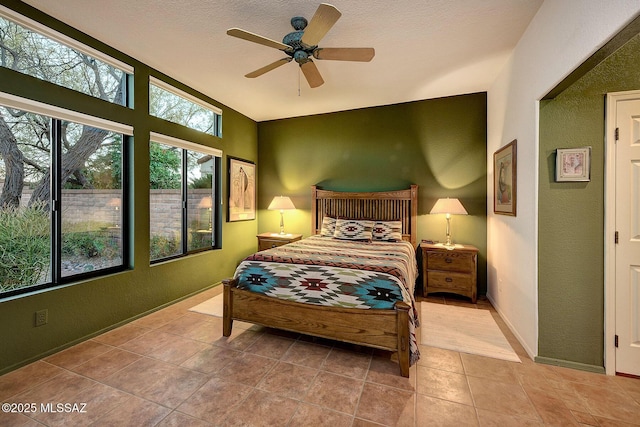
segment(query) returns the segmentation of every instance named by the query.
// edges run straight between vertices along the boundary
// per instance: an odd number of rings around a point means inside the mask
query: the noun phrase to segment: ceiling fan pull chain
[[[298,94],[299,98],[301,95],[301,91],[300,87],[301,83],[300,84],[301,78],[301,69],[302,68],[298,67]]]

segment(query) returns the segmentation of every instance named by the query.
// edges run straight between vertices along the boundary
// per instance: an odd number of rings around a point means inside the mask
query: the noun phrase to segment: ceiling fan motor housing
[[[313,53],[317,46],[309,46],[304,44],[301,40],[304,34],[304,30],[308,23],[306,19],[300,16],[291,18],[291,25],[296,31],[290,33],[284,36],[283,43],[291,47],[291,49],[284,52],[293,58],[297,63],[301,65],[309,61]]]
[[[308,25],[308,21],[303,17],[297,16],[292,18],[290,22],[291,22],[292,27],[297,31],[305,30],[303,29]]]

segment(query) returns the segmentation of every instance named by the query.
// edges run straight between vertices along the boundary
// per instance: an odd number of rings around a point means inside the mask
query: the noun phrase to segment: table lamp
[[[198,208],[202,209],[206,209],[208,214],[208,230],[212,230],[212,197],[210,196],[204,196],[200,201],[198,205]]]
[[[280,210],[281,219],[280,220],[280,235],[285,235],[284,228],[284,210],[291,210],[296,209],[290,198],[285,196],[276,196],[272,201],[268,207],[268,210]]]
[[[429,214],[445,214],[447,222],[446,229],[446,242],[444,246],[449,249],[452,249],[456,246],[452,243],[451,236],[451,228],[450,223],[452,214],[467,215],[467,212],[461,203],[457,198],[442,198],[437,200]]]

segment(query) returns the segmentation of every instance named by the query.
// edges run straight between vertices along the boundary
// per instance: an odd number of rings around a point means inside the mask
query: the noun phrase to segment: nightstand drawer
[[[427,271],[428,288],[436,288],[440,291],[445,291],[450,290],[454,292],[458,290],[465,291],[471,290],[474,284],[473,281],[473,277],[468,274],[464,273],[433,271]]]
[[[448,251],[427,251],[427,262],[429,270],[440,270],[464,272],[474,272],[475,270],[474,254],[470,252],[452,251]]]
[[[274,240],[262,238],[260,239],[259,240],[258,251],[260,251],[273,248],[287,244],[290,241],[284,240],[278,240],[272,239]]]
[[[289,243],[301,240],[303,234],[288,234],[266,233],[261,234],[257,235],[258,243],[258,251],[261,251],[274,248],[285,245]]]

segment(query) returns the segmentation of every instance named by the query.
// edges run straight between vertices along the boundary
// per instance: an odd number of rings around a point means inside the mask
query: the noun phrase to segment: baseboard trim
[[[534,360],[537,363],[569,368],[579,370],[590,372],[594,373],[605,374],[605,368],[601,366],[591,365],[575,362],[570,361],[551,358],[548,357],[536,356]]]
[[[507,326],[522,346],[525,351],[531,360],[535,360],[535,355],[534,351],[527,346],[525,341],[510,321],[510,319],[506,316],[501,308],[495,301],[491,295],[488,292],[486,295],[487,298],[503,320]]]

